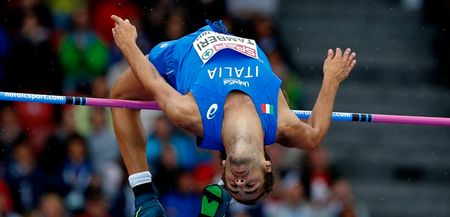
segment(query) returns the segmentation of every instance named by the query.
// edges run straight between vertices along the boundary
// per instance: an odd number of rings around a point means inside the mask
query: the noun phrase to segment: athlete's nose
[[[245,184],[245,180],[241,178],[239,178],[235,179],[235,181],[236,185],[240,186]]]

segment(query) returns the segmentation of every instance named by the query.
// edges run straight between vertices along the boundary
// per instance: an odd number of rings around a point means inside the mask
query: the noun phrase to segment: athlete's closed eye
[[[228,190],[229,192],[233,194],[238,194],[239,192],[240,191],[236,191],[229,189]]]
[[[244,193],[248,194],[252,194],[256,192],[258,189],[258,188],[253,189],[255,190],[248,191],[244,191]]]

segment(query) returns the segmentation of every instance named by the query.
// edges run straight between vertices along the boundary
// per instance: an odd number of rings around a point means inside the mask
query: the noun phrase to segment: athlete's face
[[[265,193],[264,184],[265,179],[264,178],[266,172],[270,172],[271,168],[271,165],[269,161],[259,161],[258,159],[244,158],[234,158],[231,156],[227,158],[227,160],[222,162],[224,169],[223,180],[224,178],[225,185],[228,191],[233,198],[240,202],[257,202],[264,198],[267,194]]]

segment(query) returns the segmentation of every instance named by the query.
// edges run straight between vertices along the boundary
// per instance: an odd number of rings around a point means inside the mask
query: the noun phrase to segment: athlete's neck
[[[222,125],[222,138],[227,155],[242,156],[246,156],[256,154],[260,157],[264,158],[264,137],[260,119],[253,103],[249,96],[241,92],[231,92],[227,97],[224,107],[224,115]]]

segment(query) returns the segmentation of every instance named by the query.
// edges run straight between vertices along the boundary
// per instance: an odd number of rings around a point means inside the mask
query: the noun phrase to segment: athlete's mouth
[[[246,176],[249,172],[249,171],[242,168],[240,168],[236,170],[232,169],[231,171],[233,175],[237,177],[241,177]]]

